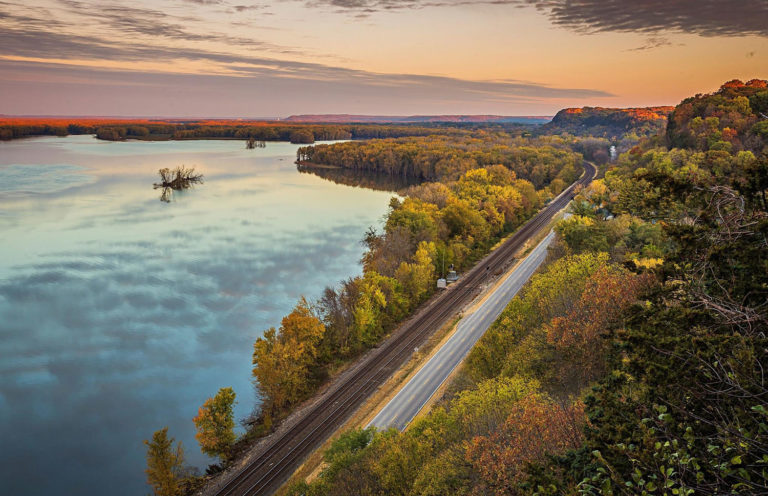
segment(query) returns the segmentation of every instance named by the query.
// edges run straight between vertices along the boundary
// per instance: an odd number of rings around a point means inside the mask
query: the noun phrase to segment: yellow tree
[[[396,272],[395,277],[402,285],[407,296],[412,299],[412,304],[418,303],[430,294],[435,283],[435,268],[433,260],[436,256],[436,247],[434,242],[421,242],[416,252],[413,257],[413,263],[402,262]]]
[[[236,438],[234,431],[234,414],[233,410],[236,395],[231,387],[221,388],[213,398],[208,398],[198,411],[198,415],[193,420],[197,430],[195,437],[199,442],[202,452],[210,456],[217,456],[225,460],[228,455],[229,450]]]
[[[313,314],[305,297],[301,299],[292,312],[283,318],[279,332],[272,328],[254,343],[253,374],[258,381],[258,386],[270,413],[276,413],[289,405],[298,401],[309,391],[311,386],[310,367],[318,353],[318,345],[325,332],[325,327],[318,317]]]
[[[168,428],[164,428],[153,433],[152,440],[145,440],[144,443],[147,447],[147,467],[145,471],[148,483],[153,489],[156,496],[174,496],[180,493],[179,482],[182,477],[184,458],[183,448],[180,441],[174,449],[174,438],[168,438],[167,434]]]

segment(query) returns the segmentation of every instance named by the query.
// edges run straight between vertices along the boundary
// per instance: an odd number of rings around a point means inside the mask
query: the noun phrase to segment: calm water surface
[[[144,481],[144,440],[163,425],[184,444],[189,464],[204,468],[210,460],[199,452],[191,419],[202,402],[223,386],[232,386],[238,394],[237,419],[246,417],[257,401],[250,380],[252,341],[291,309],[299,296],[318,297],[324,286],[359,273],[360,241],[367,226],[379,224],[392,194],[338,185],[308,174],[299,174],[293,164],[296,145],[270,142],[265,149],[245,150],[242,141],[102,142],[86,136],[0,142],[0,478],[3,494],[141,495],[150,492]],[[175,195],[170,203],[160,202],[160,191],[152,189],[159,167],[193,166],[206,177],[204,184]]]

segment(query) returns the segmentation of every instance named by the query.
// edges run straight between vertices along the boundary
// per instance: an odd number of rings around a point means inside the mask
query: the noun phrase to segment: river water
[[[324,286],[360,273],[361,238],[369,225],[380,225],[391,193],[340,185],[297,171],[293,162],[297,145],[268,142],[267,147],[247,151],[241,141],[102,142],[88,135],[63,138],[45,137],[0,143],[0,478],[3,494],[141,495],[151,492],[145,484],[144,440],[163,425],[185,448],[188,463],[203,468],[212,461],[200,453],[191,420],[204,400],[226,385],[234,388],[238,396],[237,419],[247,417],[257,400],[250,378],[252,344],[265,328],[276,326],[300,296],[319,297]],[[174,194],[166,204],[153,187],[159,168],[185,164],[204,174],[204,184]]]

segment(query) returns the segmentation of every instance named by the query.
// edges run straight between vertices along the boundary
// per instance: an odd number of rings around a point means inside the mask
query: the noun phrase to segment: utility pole
[[[445,276],[445,248],[443,248],[442,253],[442,268],[441,277],[444,278]]]

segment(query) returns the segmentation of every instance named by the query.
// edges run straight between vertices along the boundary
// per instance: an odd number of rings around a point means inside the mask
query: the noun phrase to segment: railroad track
[[[457,282],[431,303],[405,322],[378,348],[374,349],[356,369],[327,392],[325,398],[306,412],[295,425],[269,443],[259,457],[223,485],[216,494],[220,496],[245,496],[271,494],[287,479],[304,459],[319,446],[396,370],[409,359],[415,348],[421,345],[435,331],[443,326],[466,304],[471,301],[480,284],[499,270],[503,270],[512,260],[513,255],[532,237],[548,224],[554,214],[566,206],[573,199],[575,187],[588,185],[595,178],[596,168],[585,161],[582,176],[521,228],[503,244],[480,261]]]

